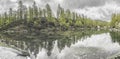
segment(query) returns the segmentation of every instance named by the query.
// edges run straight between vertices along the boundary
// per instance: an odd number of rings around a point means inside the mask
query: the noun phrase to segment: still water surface
[[[120,44],[119,46],[120,40],[120,36],[119,32],[114,32],[96,31],[82,31],[72,32],[68,31],[70,32],[62,32],[61,35],[44,35],[46,34],[32,35],[30,36],[26,35],[27,38],[24,37],[24,39],[22,38],[23,36],[20,37],[16,35],[17,36],[12,36],[13,34],[9,35],[11,34],[2,33],[0,36],[1,37],[0,42],[0,59],[107,59],[115,56],[119,54],[120,52]],[[14,38],[17,37],[19,38]]]

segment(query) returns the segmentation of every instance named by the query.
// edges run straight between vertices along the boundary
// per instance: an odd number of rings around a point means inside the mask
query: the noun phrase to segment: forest
[[[18,9],[16,11],[11,8],[9,8],[9,11],[4,13],[5,14],[1,14],[0,17],[0,30],[5,30],[10,28],[13,27],[20,25],[23,25],[29,27],[27,28],[32,28],[40,30],[41,29],[53,28],[55,30],[70,30],[68,29],[72,30],[71,29],[73,30],[78,28],[81,29],[99,29],[99,28],[101,29],[108,28],[110,25],[113,29],[114,27],[118,28],[119,26],[116,25],[120,22],[116,22],[119,20],[120,21],[119,19],[120,17],[119,18],[120,15],[113,15],[112,20],[110,23],[105,21],[97,20],[93,20],[89,18],[86,17],[86,16],[78,14],[69,10],[69,9],[66,10],[59,5],[58,6],[56,14],[56,17],[53,13],[51,8],[49,4],[46,4],[45,8],[43,8],[43,9],[36,5],[36,2],[33,2],[33,5],[28,7],[25,6],[22,1],[19,1],[18,4]]]

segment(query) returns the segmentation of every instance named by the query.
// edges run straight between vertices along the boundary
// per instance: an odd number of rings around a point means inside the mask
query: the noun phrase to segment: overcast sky
[[[103,20],[110,21],[111,17],[112,14],[115,13],[119,13],[120,11],[120,0],[22,0],[26,6],[32,5],[32,2],[35,1],[37,2],[35,3],[37,3],[39,7],[43,8],[47,3],[50,4],[51,7],[53,11],[56,11],[58,3],[59,4],[64,8],[66,9],[70,9],[70,10],[78,13],[79,14],[83,14],[87,17],[94,19],[98,19]],[[15,9],[17,8],[17,4],[18,0],[0,0],[0,13],[2,13],[6,11],[11,7]]]

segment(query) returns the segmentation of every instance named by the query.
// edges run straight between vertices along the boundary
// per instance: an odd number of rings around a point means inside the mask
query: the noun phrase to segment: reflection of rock
[[[16,55],[20,54],[22,53],[18,51],[10,48],[4,47],[0,47],[0,58],[3,59],[26,59],[26,57],[22,56],[18,56]]]
[[[10,48],[4,47],[0,47],[0,58],[5,59],[3,58],[8,59],[24,59],[28,58],[31,59],[35,59],[35,55],[32,55],[34,54],[26,51],[21,51]]]
[[[22,57],[30,56],[30,54],[29,53],[25,51],[21,51],[21,53],[17,53],[19,57],[20,56],[24,56]]]

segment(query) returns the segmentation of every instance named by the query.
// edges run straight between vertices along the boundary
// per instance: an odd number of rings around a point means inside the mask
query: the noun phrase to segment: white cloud
[[[112,2],[110,3],[111,2],[107,3],[106,4],[102,6],[92,7],[87,7],[80,9],[82,8],[78,9],[75,9],[75,13],[76,12],[80,14],[83,14],[89,18],[96,19],[104,20],[109,21],[110,21],[111,17],[112,14],[115,13],[120,13],[120,6],[115,3],[117,2]]]
[[[18,0],[9,0],[12,2],[16,2]]]

